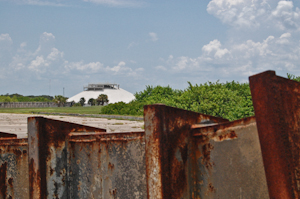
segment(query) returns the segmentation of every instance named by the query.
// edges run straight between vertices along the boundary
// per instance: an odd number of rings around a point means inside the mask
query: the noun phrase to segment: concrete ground
[[[64,121],[95,127],[99,128],[103,128],[112,133],[115,132],[124,132],[143,131],[144,122],[142,121],[116,120],[118,119],[95,118],[83,117],[57,116],[45,115],[21,114],[0,113],[0,132],[11,133],[17,134],[18,138],[27,138],[27,118],[36,116],[54,119]]]

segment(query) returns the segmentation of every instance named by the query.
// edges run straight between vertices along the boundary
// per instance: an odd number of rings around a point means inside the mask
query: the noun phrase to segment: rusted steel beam
[[[257,126],[260,140],[268,186],[269,190],[270,198],[283,199],[291,199],[300,198],[300,113],[300,83],[277,76],[274,71],[266,71],[266,72],[252,76],[249,79],[255,113],[257,122]]]
[[[190,166],[188,160],[191,138],[191,125],[199,123],[202,121],[207,120],[218,123],[227,122],[228,120],[181,109],[169,107],[159,104],[154,105],[148,105],[144,107],[145,132],[146,148],[146,156],[147,190],[148,198],[162,199],[191,198],[195,187],[192,180],[189,172]]]
[[[208,199],[217,198],[252,198],[267,199],[269,198],[265,174],[258,136],[254,117],[250,117],[226,123],[210,125],[200,127],[193,125],[192,133],[193,137],[191,146],[190,167],[191,178],[195,184],[193,195],[194,198]]]
[[[72,133],[68,138],[68,149],[69,153],[68,162],[69,167],[68,171],[69,175],[69,198],[75,199],[88,198],[110,199],[117,198],[127,199],[138,198],[145,199],[147,198],[145,153],[145,147],[144,132],[125,132],[123,133],[95,134],[84,134]]]
[[[107,131],[104,129],[100,129],[72,123],[49,119],[41,117],[30,117],[28,120],[28,131],[29,153],[29,170],[30,192],[30,198],[40,199],[47,198],[67,198],[68,194],[67,186],[67,155],[66,138],[70,132],[94,132],[98,133]]]
[[[20,198],[29,199],[29,187],[28,166],[28,158],[27,147],[28,149],[27,143],[28,145],[27,139],[20,139],[10,138],[4,137],[6,138],[0,138],[0,198]]]

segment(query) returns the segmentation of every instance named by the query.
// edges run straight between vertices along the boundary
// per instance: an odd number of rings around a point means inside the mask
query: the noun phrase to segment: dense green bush
[[[135,94],[136,100],[126,104],[122,102],[108,105],[102,108],[101,113],[104,114],[138,115],[143,115],[143,106],[149,104],[162,103],[171,106],[202,113],[225,118],[233,120],[254,115],[254,113],[250,91],[249,85],[246,83],[242,84],[237,82],[232,81],[232,82],[223,83],[215,82],[217,83],[208,82],[204,84],[197,85],[193,85],[188,81],[189,87],[184,90],[176,90],[169,87],[155,86],[157,87],[147,86],[145,90]]]

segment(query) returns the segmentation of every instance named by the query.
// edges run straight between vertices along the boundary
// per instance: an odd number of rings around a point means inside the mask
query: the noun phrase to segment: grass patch
[[[102,106],[89,106],[87,107],[55,107],[37,108],[0,108],[0,113],[10,113],[29,114],[41,112],[54,113],[64,113],[83,114],[99,114],[101,111]]]
[[[115,123],[112,125],[123,125],[125,123]]]

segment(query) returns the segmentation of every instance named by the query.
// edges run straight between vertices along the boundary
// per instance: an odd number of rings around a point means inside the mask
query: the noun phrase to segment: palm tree
[[[84,97],[82,97],[79,102],[81,105],[82,107],[84,105],[85,101],[86,101]]]
[[[66,102],[67,99],[69,99],[61,95],[58,95],[54,97],[53,102],[54,102],[59,106],[57,107],[63,106],[64,106],[64,105]]]
[[[95,99],[91,98],[88,100],[88,104],[90,104],[92,106],[96,105],[95,104]]]
[[[102,95],[99,95],[97,99],[96,98],[98,106],[101,102],[101,105],[104,105],[105,101],[106,103],[109,102],[108,97],[108,96],[104,94],[100,94]]]

